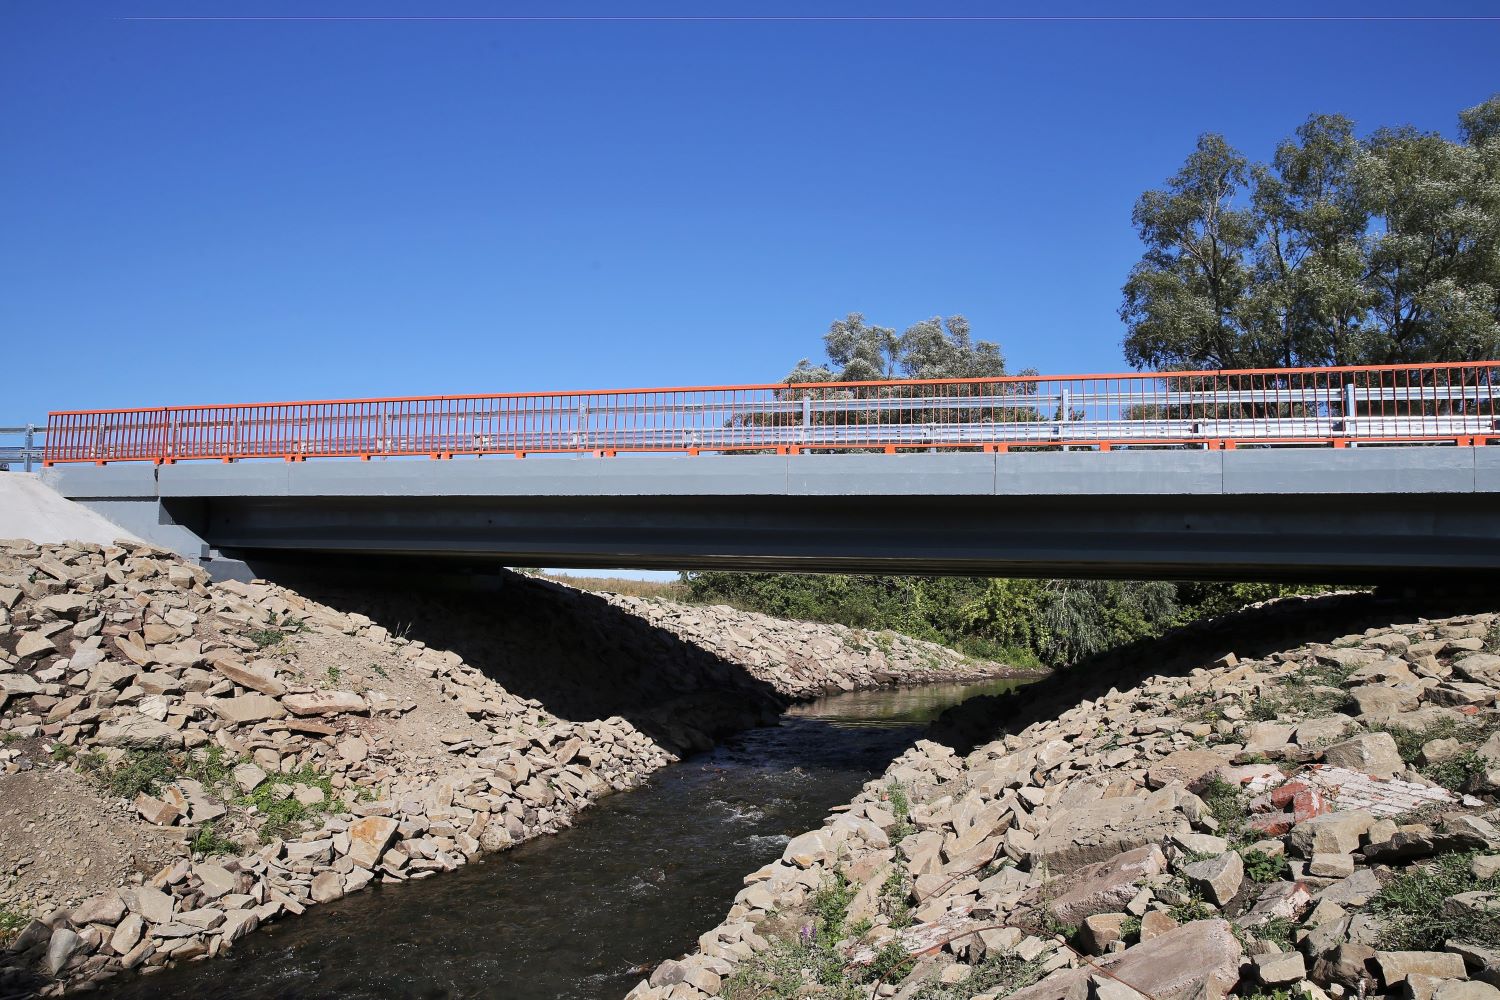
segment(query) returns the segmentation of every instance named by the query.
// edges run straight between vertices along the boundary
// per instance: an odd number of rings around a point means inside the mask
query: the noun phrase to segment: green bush
[[[181,767],[172,754],[162,750],[137,750],[127,752],[126,756],[105,775],[104,784],[111,793],[130,800],[142,793],[154,795],[160,791],[161,786],[175,780],[183,774]]]
[[[237,853],[238,845],[220,835],[216,825],[210,823],[201,827],[190,841],[190,849],[193,853],[200,854],[206,857],[218,855]]]

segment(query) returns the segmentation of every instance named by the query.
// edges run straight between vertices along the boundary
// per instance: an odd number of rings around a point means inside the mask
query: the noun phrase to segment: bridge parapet
[[[49,415],[45,464],[209,460],[348,458],[562,453],[677,452],[681,453],[941,450],[1003,452],[1011,449],[1232,448],[1429,442],[1472,446],[1500,440],[1500,361],[1457,364],[1013,377],[987,379],[775,384],[364,399],[54,412]]]

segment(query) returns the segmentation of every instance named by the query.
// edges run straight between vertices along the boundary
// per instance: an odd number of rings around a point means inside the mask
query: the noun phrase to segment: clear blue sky
[[[7,0],[0,10],[0,332],[6,376],[0,424],[42,418],[48,408],[770,380],[816,349],[829,321],[853,309],[897,328],[933,314],[966,313],[979,335],[1001,342],[1013,366],[1063,372],[1120,369],[1119,287],[1139,251],[1129,220],[1133,200],[1175,170],[1201,131],[1216,130],[1259,159],[1311,112],[1345,112],[1366,128],[1400,122],[1452,133],[1457,112],[1500,90],[1500,23],[1427,21],[889,21],[129,20],[123,15],[288,13],[767,12],[770,3],[400,4]],[[799,13],[1091,13],[1114,5],[781,3]],[[1494,14],[1494,5],[1421,3],[1319,6],[1320,13]],[[1186,4],[1140,8],[1153,13],[1230,10]]]

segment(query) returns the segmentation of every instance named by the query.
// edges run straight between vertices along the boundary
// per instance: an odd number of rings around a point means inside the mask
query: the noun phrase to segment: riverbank
[[[734,611],[653,606],[656,621],[631,612],[628,604],[517,576],[487,594],[352,593],[383,610],[379,617],[270,584],[211,584],[201,571],[147,545],[42,545],[3,541],[0,563],[0,922],[13,932],[0,982],[8,993],[43,992],[220,953],[262,924],[380,883],[417,881],[570,824],[578,811],[724,735],[769,721],[795,696],[883,684],[977,679],[1004,671],[896,636],[860,637],[779,623],[787,643],[780,658],[761,636],[767,621],[739,622]],[[683,637],[720,635],[717,651]]]
[[[1495,1000],[1500,982],[1500,717],[1500,620],[1493,612],[1422,619],[1371,595],[1351,595],[1261,608],[1055,676],[1017,693],[960,706],[946,720],[950,736],[989,731],[966,756],[938,742],[920,742],[816,829],[793,838],[779,859],[748,875],[725,920],[705,932],[695,953],[659,965],[628,994],[631,1000],[774,997],[1026,1000],[1216,1000],[1229,994],[1325,998],[1381,992],[1428,1000]]]
[[[580,814],[571,828],[488,857],[438,880],[384,884],[250,936],[214,962],[187,963],[148,977],[118,977],[95,994],[113,1000],[266,1000],[273,997],[336,997],[340,1000],[386,1000],[391,997],[502,997],[506,1000],[590,1000],[623,994],[639,977],[643,962],[693,946],[702,928],[714,922],[739,887],[742,872],[778,857],[791,835],[819,822],[829,808],[845,801],[920,737],[926,723],[946,706],[1013,681],[976,685],[941,685],[837,694],[793,706],[775,724],[726,737],[714,748],[657,772],[630,793],[608,797]]]

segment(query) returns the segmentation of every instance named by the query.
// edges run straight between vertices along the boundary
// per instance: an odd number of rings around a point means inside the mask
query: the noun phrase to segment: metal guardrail
[[[585,452],[610,455],[623,451],[654,452],[951,449],[1007,450],[1013,447],[1209,447],[1425,442],[1478,445],[1500,437],[1500,361],[1454,364],[843,383],[804,383],[347,400],[56,412],[49,415],[45,464],[80,462],[348,458]]]
[[[17,427],[0,427],[0,471],[9,471],[13,465],[21,464],[26,472],[31,472],[35,466],[44,461],[44,448],[37,440],[38,435],[45,435],[47,428],[32,424]],[[22,440],[20,444],[4,443],[4,439],[19,436]]]

